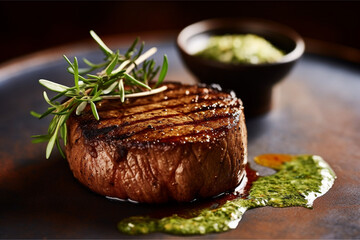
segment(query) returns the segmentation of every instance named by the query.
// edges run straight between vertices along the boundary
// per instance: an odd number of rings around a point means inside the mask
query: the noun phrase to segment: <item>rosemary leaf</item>
[[[85,58],[83,58],[83,62],[92,68],[98,68],[99,66],[98,65],[91,62],[87,59]]]
[[[87,76],[95,79],[100,80],[103,78],[101,77],[96,75],[88,74],[87,75]]]
[[[78,68],[78,73],[81,74],[85,74],[90,72],[96,69],[97,68]],[[67,68],[69,69],[67,69],[69,73],[74,74],[74,70],[70,67]]]
[[[65,95],[67,92],[68,91],[71,89],[69,87],[67,91],[65,91],[61,92],[50,99],[52,102],[61,97]]]
[[[60,144],[59,138],[56,138],[56,145],[59,151],[59,152],[63,158],[66,158],[65,153],[64,153]]]
[[[49,135],[34,135],[30,137],[34,138],[32,139],[32,143],[39,143],[49,141],[50,137]]]
[[[121,102],[124,102],[125,100],[125,91],[124,86],[122,78],[119,82],[119,88],[120,98]]]
[[[60,93],[65,91],[69,89],[69,87],[67,87],[67,86],[56,83],[53,82],[48,80],[42,79],[41,80],[40,78],[39,83],[50,90],[55,91],[53,92],[58,92]]]
[[[34,111],[30,111],[30,114],[35,117],[40,119],[40,118],[42,115],[38,113],[37,113]]]
[[[105,71],[107,75],[111,75],[111,74],[115,67],[118,62],[118,58],[119,56],[120,55],[116,54],[112,61],[110,63],[105,69]]]
[[[48,108],[48,110],[43,113],[39,118],[40,119],[44,118],[45,117],[50,114],[56,110],[56,107],[50,107],[52,108]]]
[[[112,55],[113,55],[113,51],[106,46],[106,45],[92,29],[90,32],[90,34],[93,38],[98,44],[103,52],[109,57]]]
[[[115,80],[107,89],[103,90],[103,94],[106,94],[104,95],[108,94],[114,90],[118,84]]]
[[[87,101],[84,101],[80,103],[76,109],[76,115],[80,115],[85,108],[87,104]]]
[[[137,80],[133,77],[130,75],[126,73],[124,73],[125,78],[130,81],[137,85],[141,86],[149,90],[152,90],[150,89],[152,88],[147,85]]]
[[[90,101],[91,109],[94,116],[96,120],[97,120],[101,119],[99,117],[95,103],[92,101]]]
[[[56,117],[55,115],[51,121],[50,121],[48,129],[48,135],[52,135],[53,134],[55,130],[59,119],[58,120],[59,116],[60,115],[56,115]]]
[[[95,97],[94,98],[93,96],[92,101],[95,102],[102,100],[103,98],[99,96]]]
[[[59,126],[59,125],[58,123],[54,133],[51,137],[47,145],[46,150],[46,156],[47,160],[49,158],[54,146],[56,140],[58,136],[57,137]]]
[[[155,86],[156,89],[159,85],[161,85],[163,81],[164,80],[168,70],[168,62],[167,55],[164,55],[163,63],[159,76],[158,80]]]
[[[125,57],[130,58],[134,52],[135,47],[137,44],[139,40],[139,38],[137,37],[132,44],[125,54]]]
[[[63,140],[65,147],[67,144],[67,127],[66,123],[62,125],[61,126],[60,131],[61,137]]]
[[[77,93],[81,92],[80,91],[79,84],[79,75],[78,62],[76,57],[74,57],[74,65],[73,63],[74,69],[73,67],[74,73],[74,81]]]
[[[43,93],[43,96],[46,102],[50,105],[56,108],[57,107],[56,104],[52,103],[48,97],[47,93],[46,92],[45,90]]]
[[[118,73],[123,70],[124,67],[130,63],[130,60],[124,60],[126,61],[122,62],[118,68],[112,72],[112,75],[114,75]]]
[[[68,63],[73,70],[74,72],[74,66],[72,62],[66,57],[68,56],[63,55],[63,57]]]
[[[142,42],[138,53],[135,57],[135,59],[139,58],[144,48],[144,44],[145,46],[144,42]]]

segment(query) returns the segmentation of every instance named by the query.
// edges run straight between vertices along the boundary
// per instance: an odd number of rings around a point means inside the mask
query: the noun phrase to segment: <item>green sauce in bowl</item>
[[[194,55],[224,63],[241,64],[252,64],[271,63],[279,61],[284,55],[284,52],[278,49],[265,39],[259,36],[252,34],[235,34],[231,35],[213,36],[209,38],[207,45],[204,49]]]

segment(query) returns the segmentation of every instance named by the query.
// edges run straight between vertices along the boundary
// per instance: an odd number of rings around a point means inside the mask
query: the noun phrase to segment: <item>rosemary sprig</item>
[[[132,44],[125,54],[120,54],[119,50],[114,52],[106,45],[94,31],[90,31],[90,34],[97,43],[105,56],[104,62],[98,63],[93,63],[86,59],[82,59],[88,68],[80,68],[76,56],[72,63],[65,55],[63,56],[69,66],[66,70],[73,75],[74,81],[74,86],[70,87],[40,78],[39,83],[48,89],[58,94],[50,99],[44,90],[43,95],[46,102],[50,105],[46,111],[41,114],[31,111],[31,115],[37,118],[41,119],[51,114],[53,117],[49,125],[47,134],[33,136],[33,143],[48,142],[46,149],[46,158],[49,158],[55,144],[64,158],[65,156],[61,146],[61,139],[64,146],[67,144],[67,132],[66,121],[74,111],[79,116],[89,103],[93,116],[98,120],[100,119],[96,106],[96,102],[105,99],[118,99],[123,103],[126,98],[143,96],[157,93],[166,90],[166,86],[159,87],[164,80],[168,67],[167,55],[164,55],[162,67],[157,67],[154,60],[146,60],[156,52],[157,48],[151,48],[143,54],[144,43],[142,43],[139,50],[136,49],[138,38]],[[160,72],[157,82],[151,85],[149,84],[155,77]],[[62,97],[66,97],[66,101],[60,102],[57,100]],[[100,71],[96,74],[89,74],[96,70]],[[151,89],[152,85],[156,89]]]

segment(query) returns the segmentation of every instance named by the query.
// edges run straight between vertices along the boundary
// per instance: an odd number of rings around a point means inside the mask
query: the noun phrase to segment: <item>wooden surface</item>
[[[341,61],[305,54],[304,58],[299,62],[285,80],[278,84],[275,91],[272,111],[266,115],[253,119],[247,119],[249,159],[264,153],[316,154],[321,156],[332,166],[338,177],[333,187],[327,194],[315,201],[313,210],[298,207],[281,209],[268,207],[253,209],[246,212],[238,227],[234,230],[219,234],[212,234],[199,238],[210,239],[243,238],[360,238],[360,71],[356,66]],[[62,53],[58,48],[14,61],[0,67],[0,113],[0,238],[119,238],[136,239],[140,238],[120,234],[116,229],[116,222],[125,217],[147,213],[158,206],[138,205],[125,202],[114,202],[93,193],[79,184],[73,177],[66,162],[56,151],[49,160],[45,160],[45,145],[31,145],[30,135],[46,132],[47,120],[40,121],[30,116],[29,110],[43,111],[47,107],[42,98],[43,88],[36,82],[40,77],[64,83],[72,82],[71,77],[64,71],[66,64],[61,57]],[[162,54],[167,52],[170,63],[169,73],[167,79],[192,83],[196,80],[184,68],[174,46],[174,38],[161,36],[157,38],[151,38],[146,42],[148,47],[154,45],[160,48],[156,58],[161,62]],[[86,56],[92,59],[99,59],[98,50],[87,44],[83,46],[69,46],[80,58]],[[178,237],[164,234],[152,234],[141,238],[169,239]],[[124,38],[112,38],[112,45],[123,46]],[[263,174],[270,173],[267,169],[257,166],[252,161],[252,166]]]

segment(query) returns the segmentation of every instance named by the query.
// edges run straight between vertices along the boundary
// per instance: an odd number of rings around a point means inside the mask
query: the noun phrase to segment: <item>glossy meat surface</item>
[[[123,105],[117,100],[105,100],[97,104],[100,117],[100,122],[94,119],[89,108],[80,116],[71,116],[67,123],[69,131],[69,141],[66,147],[67,159],[75,177],[82,183],[94,191],[103,195],[142,202],[155,203],[171,201],[190,201],[196,198],[203,198],[213,196],[234,188],[239,184],[244,173],[247,153],[246,146],[246,130],[242,104],[240,100],[230,94],[211,87],[183,85],[174,83],[167,83],[168,89],[161,93],[155,95],[127,100]]]

